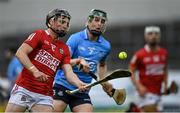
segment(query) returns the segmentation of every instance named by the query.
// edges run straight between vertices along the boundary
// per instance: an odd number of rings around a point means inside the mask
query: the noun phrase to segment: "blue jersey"
[[[23,67],[19,60],[15,57],[13,57],[8,66],[7,75],[9,80],[14,81],[15,81],[17,77],[22,70]]]
[[[97,70],[97,66],[99,62],[105,62],[106,58],[110,52],[111,48],[110,44],[102,35],[100,36],[99,37],[97,41],[90,41],[87,34],[87,29],[84,30],[79,32],[71,35],[67,42],[67,44],[69,47],[71,53],[71,57],[72,59],[77,58],[83,58],[88,62],[90,67],[90,72],[91,70],[94,74]],[[55,81],[56,84],[59,84],[72,90],[78,88],[74,86],[70,84],[69,84],[64,75],[64,73],[62,70],[58,70],[56,74]],[[73,66],[73,70],[75,74],[76,73],[80,80],[86,83],[91,83],[92,79],[93,78],[89,75],[85,73],[80,70],[78,70],[77,66]]]

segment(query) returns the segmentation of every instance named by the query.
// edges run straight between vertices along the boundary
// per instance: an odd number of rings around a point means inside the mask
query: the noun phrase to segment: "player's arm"
[[[24,66],[25,68],[30,69],[28,70],[32,72],[32,73],[38,69],[36,68],[31,69],[29,68],[33,66],[33,65],[28,57],[28,55],[31,51],[32,53],[33,48],[27,44],[25,43],[23,43],[19,48],[16,53],[16,56]]]
[[[130,65],[129,68],[130,72],[131,70],[132,75],[131,76],[131,80],[134,85],[139,93],[140,96],[144,96],[146,92],[146,88],[141,84],[139,80],[137,80],[135,75],[136,67]]]
[[[105,62],[100,62],[98,66],[98,71],[99,79],[101,79],[105,78],[107,71],[107,66]],[[103,83],[102,84],[103,88],[106,93],[110,96],[112,97],[112,92],[113,88],[112,84],[108,83],[110,82],[105,82]]]
[[[76,59],[71,59],[70,62],[71,66],[78,65],[80,64],[80,60],[82,59],[78,58],[74,58]]]
[[[62,64],[62,68],[69,83],[71,83],[71,84],[76,86],[77,87],[82,90],[85,90],[85,88],[84,88],[86,84],[81,81],[73,71],[71,65],[69,64],[64,64],[63,66]]]
[[[75,52],[77,49],[80,42],[79,38],[77,37],[75,36],[77,35],[71,35],[67,41],[66,44],[68,45],[71,56],[72,58],[73,54],[77,54]],[[71,66],[78,65],[79,69],[81,66],[81,70],[85,72],[89,72],[89,65],[84,58],[74,58],[70,60],[70,64],[73,65]]]
[[[168,90],[168,72],[167,65],[164,70],[165,71],[164,76],[164,80],[163,78],[164,84],[164,91],[167,92]]]
[[[131,80],[135,87],[138,88],[138,86],[142,85],[141,84],[139,81],[139,80],[136,79],[135,72],[137,68],[137,61],[138,63],[137,55],[134,55],[130,62],[129,67],[130,72],[131,70],[132,75],[131,76]]]
[[[132,73],[131,78],[132,83],[136,86],[134,87],[138,87],[138,84],[140,84],[138,80],[137,80],[135,75],[136,67],[134,66],[129,65],[129,69],[131,72]]]
[[[169,93],[168,89],[169,91],[168,82],[168,60],[169,56],[167,50],[166,53],[166,59],[167,57],[164,69],[164,77],[163,81],[164,85],[164,91],[165,93]]]
[[[64,48],[65,50],[65,52],[64,57],[62,63],[61,61],[62,65],[61,68],[62,68],[67,79],[69,83],[72,83],[70,84],[74,85],[80,89],[84,90],[84,86],[87,85],[81,81],[74,72],[73,73],[72,66],[70,65],[74,65],[79,63],[80,61],[81,63],[81,59],[71,59],[71,57],[70,53],[73,54],[71,47],[70,45],[68,49],[68,47]]]
[[[89,65],[84,58],[74,58],[76,59],[72,59],[71,58],[70,63],[72,66],[77,65],[79,68],[80,69],[85,72],[88,73],[90,69]]]
[[[48,79],[48,75],[45,74],[39,71],[31,62],[28,56],[28,54],[32,52],[33,50],[33,48],[29,45],[25,43],[23,43],[18,49],[16,53],[16,56],[24,66],[24,67],[30,71],[34,76],[36,78],[40,80],[41,81],[46,81]]]
[[[77,47],[78,49],[78,41],[74,38],[77,38],[73,36],[75,35],[71,35],[67,41],[66,43],[68,46],[68,47],[70,54],[71,58],[72,57],[76,50]],[[74,58],[70,60],[70,63],[73,67],[75,65],[79,65],[81,59],[79,58]]]
[[[101,79],[105,78],[107,70],[107,64],[106,66],[105,62],[100,62],[98,66],[98,71],[99,79]]]
[[[135,72],[137,68],[137,64],[138,60],[137,62],[137,56],[133,56],[133,57],[129,65],[129,69],[131,72],[132,73],[131,78],[132,83],[133,83],[140,95],[140,96],[144,96],[147,91],[146,89],[136,77]]]

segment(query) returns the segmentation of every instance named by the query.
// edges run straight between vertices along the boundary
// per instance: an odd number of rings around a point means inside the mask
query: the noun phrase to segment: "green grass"
[[[120,108],[117,107],[110,106],[106,107],[94,107],[94,112],[123,112],[128,108],[123,107],[125,108],[118,107]],[[6,104],[2,105],[1,103],[0,108],[0,112],[4,112],[6,106],[4,105]],[[67,108],[66,112],[70,112],[70,110],[71,109]]]
[[[127,109],[123,108],[111,107],[96,107],[98,108],[94,108],[94,112],[123,112]]]
[[[120,108],[117,107],[110,106],[106,107],[94,107],[94,112],[125,112],[127,108],[123,107],[125,108],[119,107]],[[70,110],[68,107],[65,112],[70,112]]]
[[[7,106],[4,105],[0,105],[0,112],[4,112],[5,111],[5,107]]]

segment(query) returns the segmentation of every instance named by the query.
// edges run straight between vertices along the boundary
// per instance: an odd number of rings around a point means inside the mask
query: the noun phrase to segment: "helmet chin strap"
[[[99,36],[103,33],[100,31],[92,30],[91,31],[87,25],[87,28],[93,36]]]
[[[58,37],[63,37],[67,34],[66,33],[59,30],[56,30],[49,26],[49,27],[53,32],[57,34]]]
[[[147,43],[152,47],[154,47],[158,45],[160,43],[156,42],[150,42],[152,43]]]

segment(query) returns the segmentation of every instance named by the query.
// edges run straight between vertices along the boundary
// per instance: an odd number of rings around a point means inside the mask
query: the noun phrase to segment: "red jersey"
[[[133,68],[137,68],[135,69],[139,70],[139,79],[142,84],[146,87],[149,92],[154,93],[159,95],[161,91],[161,87],[163,80],[163,79],[165,75],[165,68],[167,68],[167,65],[168,53],[165,49],[161,48],[159,48],[156,52],[150,51],[150,47],[149,49],[148,45],[145,45],[145,47],[136,52],[132,59],[130,63],[130,66]]]
[[[33,50],[28,56],[33,65],[40,71],[50,76],[50,77],[47,82],[42,82],[38,81],[28,69],[24,68],[23,69],[21,73],[16,82],[19,86],[23,87],[33,92],[45,95],[50,95],[51,97],[53,93],[52,88],[53,83],[55,74],[57,69],[61,65],[70,63],[70,53],[67,45],[63,42],[59,40],[55,39],[52,38],[47,31],[43,30],[37,30],[28,37],[24,42],[25,43],[29,45],[33,48]]]

